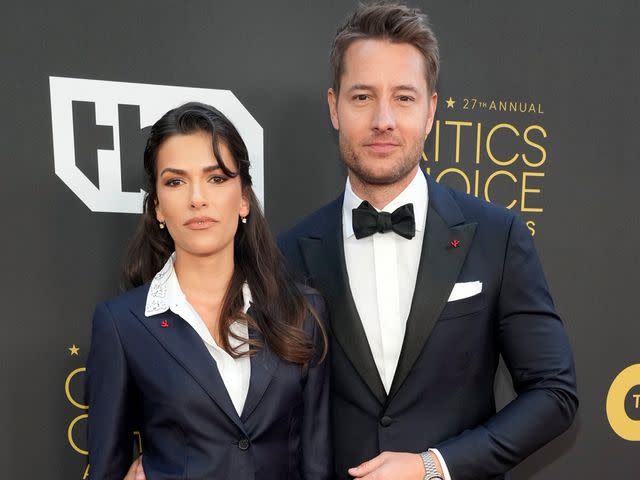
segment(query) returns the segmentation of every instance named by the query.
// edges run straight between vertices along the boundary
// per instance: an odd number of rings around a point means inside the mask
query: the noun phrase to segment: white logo
[[[144,193],[141,187],[145,129],[153,124],[167,111],[189,101],[196,101],[211,105],[220,110],[236,126],[248,149],[254,190],[260,201],[264,203],[263,129],[231,91],[223,90],[154,85],[56,77],[50,77],[50,87],[55,173],[93,212],[141,213]],[[133,143],[141,148],[132,148]]]

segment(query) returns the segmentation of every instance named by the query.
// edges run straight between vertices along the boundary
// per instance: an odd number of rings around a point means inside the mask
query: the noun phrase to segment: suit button
[[[238,448],[243,451],[248,450],[249,446],[249,441],[247,438],[243,438],[239,440],[238,444]]]
[[[393,422],[392,418],[388,416],[385,416],[380,419],[380,424],[382,427],[386,427],[390,426]]]

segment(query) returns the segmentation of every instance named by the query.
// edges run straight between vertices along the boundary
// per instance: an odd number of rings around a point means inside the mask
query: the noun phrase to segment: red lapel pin
[[[459,240],[455,239],[451,241],[450,244],[453,248],[456,248],[460,246],[461,242]]]
[[[168,324],[167,320],[162,320],[161,325],[162,328],[166,328],[169,327],[169,322]]]

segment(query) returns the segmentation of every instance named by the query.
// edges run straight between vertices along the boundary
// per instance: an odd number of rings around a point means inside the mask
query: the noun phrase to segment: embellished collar
[[[161,270],[156,274],[151,282],[149,290],[147,295],[145,307],[145,316],[148,317],[166,312],[174,305],[185,302],[186,299],[180,287],[174,267],[176,255],[174,251]],[[252,297],[248,284],[245,282],[242,289],[244,304],[243,310],[246,314],[250,306]]]

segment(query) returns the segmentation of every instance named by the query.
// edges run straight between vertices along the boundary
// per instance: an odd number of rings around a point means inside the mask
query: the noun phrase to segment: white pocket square
[[[471,282],[466,282],[456,283],[453,288],[449,297],[448,302],[456,301],[470,297],[481,293],[482,289],[482,282],[478,281]]]

